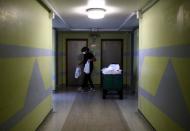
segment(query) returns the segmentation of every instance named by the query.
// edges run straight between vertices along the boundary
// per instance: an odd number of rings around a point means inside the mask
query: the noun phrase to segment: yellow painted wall
[[[141,95],[141,90],[143,90],[149,94],[153,99],[157,95],[160,85],[169,63],[172,66],[176,76],[179,84],[178,88],[180,96],[185,104],[185,106],[179,108],[184,108],[188,110],[186,116],[190,116],[190,85],[189,81],[190,75],[189,76],[190,70],[190,57],[186,48],[190,47],[190,36],[189,38],[190,30],[190,0],[159,0],[155,5],[143,14],[140,20],[139,34],[140,50],[140,59],[143,60],[142,65],[139,65],[140,70],[139,79],[139,99],[138,108],[157,131],[174,131],[189,130],[189,128],[182,126],[182,123],[178,122],[172,118],[158,106],[149,98],[144,96],[143,93]],[[163,95],[162,98],[156,98],[162,100],[159,105],[166,104],[170,105],[170,103],[165,103],[168,101],[162,99],[166,96]],[[177,100],[173,109],[168,112],[171,112],[175,111],[175,107],[178,107]],[[171,92],[167,92],[168,96],[173,93],[172,89]],[[152,54],[157,51],[159,55]],[[143,57],[143,53],[147,53],[148,54]],[[187,53],[183,55],[178,55],[183,53],[185,52]],[[172,83],[170,80],[168,83]],[[165,84],[167,85],[167,81]]]
[[[32,78],[32,74],[35,63],[38,64],[40,76],[42,80],[44,87],[35,87],[37,92],[31,92],[34,94],[38,92],[38,88],[44,88],[44,90],[51,90],[48,88],[55,88],[52,79],[52,75],[54,74],[53,59],[53,55],[49,55],[41,53],[37,54],[35,50],[39,51],[43,51],[51,53],[53,48],[52,43],[52,22],[48,11],[35,0],[0,0],[0,48],[3,48],[5,50],[1,50],[7,55],[0,54],[0,127],[3,127],[7,122],[12,120],[25,106],[26,99],[28,94],[30,83]],[[6,128],[6,130],[26,131],[34,131],[39,125],[51,109],[52,100],[51,99],[51,95],[49,95],[37,105],[27,114],[26,114],[18,120],[12,125]],[[31,50],[31,54],[27,55],[24,55],[28,53],[23,50]],[[11,53],[16,55],[10,55]]]
[[[140,48],[142,49],[151,48],[155,48],[164,47],[172,45],[183,45],[188,44],[189,40],[190,26],[189,20],[190,22],[189,11],[189,1],[187,0],[164,0],[166,1],[160,0],[156,5],[145,13],[144,12],[143,17],[140,23]]]

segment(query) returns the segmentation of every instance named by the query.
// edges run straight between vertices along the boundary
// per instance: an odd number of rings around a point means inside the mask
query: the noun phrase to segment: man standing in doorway
[[[90,72],[88,74],[84,72],[84,77],[82,85],[82,90],[84,91],[88,91],[90,90],[95,91],[95,87],[94,87],[92,79],[91,80],[91,76],[93,69],[93,62],[97,60],[96,59],[92,53],[90,52],[88,47],[83,47],[81,50],[81,51],[83,54],[83,59],[81,63],[80,62],[80,66],[82,63],[83,67],[84,67],[84,66],[87,62],[87,60],[90,64]],[[90,84],[90,89],[88,86],[88,81]]]

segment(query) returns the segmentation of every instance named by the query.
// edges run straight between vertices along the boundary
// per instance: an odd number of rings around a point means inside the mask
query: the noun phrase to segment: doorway
[[[66,84],[67,88],[69,86],[80,86],[82,85],[82,81],[83,77],[79,77],[78,79],[75,79],[74,74],[75,74],[75,70],[79,62],[83,59],[83,55],[81,53],[81,49],[85,46],[87,46],[88,40],[86,39],[67,39],[66,42]]]
[[[121,69],[123,70],[123,40],[121,39],[102,39],[101,42],[101,69],[105,67],[107,67],[111,64],[119,64]]]
[[[120,65],[121,69],[123,69],[123,41],[122,39],[110,40],[103,39],[101,42],[101,50],[102,54],[101,59],[101,68],[109,66],[109,64],[116,63]]]

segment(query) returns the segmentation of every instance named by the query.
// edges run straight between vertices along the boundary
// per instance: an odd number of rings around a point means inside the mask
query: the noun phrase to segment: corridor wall
[[[53,52],[52,39],[52,23],[49,12],[38,2],[35,0],[1,0],[0,3],[0,130],[2,131],[6,130],[21,131],[32,131],[36,130],[36,129],[52,108],[52,102],[50,92],[52,87],[54,88],[52,77],[54,73],[53,64],[53,57],[52,50]]]
[[[132,70],[133,76],[133,85],[132,85],[134,89],[132,89],[136,92],[138,92],[138,73],[139,69],[138,71],[139,66],[138,68],[139,60],[139,53],[138,55],[139,47],[139,29],[135,29],[137,30],[134,30],[134,41],[133,45],[134,43],[133,48],[134,48],[133,51],[133,72]]]
[[[128,32],[86,32],[61,32],[61,30],[58,34],[58,50],[59,58],[58,62],[59,66],[59,85],[65,85],[66,83],[66,39],[87,39],[88,41],[88,45],[90,49],[95,55],[97,59],[97,61],[93,64],[95,64],[94,71],[92,75],[94,83],[95,84],[100,84],[100,74],[101,68],[100,70],[101,62],[101,39],[122,39],[123,41],[123,64],[124,70],[123,72],[125,80],[124,79],[124,84],[128,84],[127,83],[126,77],[128,77],[128,73],[127,70],[129,65],[127,63],[129,56],[130,52],[130,33]]]
[[[139,99],[138,108],[157,131],[175,131],[190,130],[190,73],[190,36],[189,38],[190,30],[190,2],[187,0],[160,0],[151,8],[143,14],[140,20],[139,35],[140,35],[139,42],[140,40],[139,51]]]

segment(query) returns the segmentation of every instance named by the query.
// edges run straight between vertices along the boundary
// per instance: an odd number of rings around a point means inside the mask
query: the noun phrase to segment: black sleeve
[[[93,54],[91,52],[90,55],[90,59],[95,58]]]

